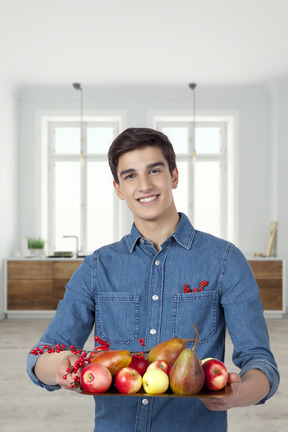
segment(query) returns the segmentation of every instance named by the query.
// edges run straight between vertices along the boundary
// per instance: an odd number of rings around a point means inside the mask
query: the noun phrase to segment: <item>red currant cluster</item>
[[[140,360],[140,359],[144,359],[144,357],[145,359],[144,354],[133,354],[134,357]]]
[[[143,338],[139,338],[139,340],[138,340],[141,346],[145,346],[145,340]]]
[[[97,343],[101,346],[95,348],[96,351],[108,350],[110,347],[110,342],[109,344],[107,340],[104,340],[100,338],[98,337],[100,336],[96,336],[94,339],[96,343]]]
[[[80,357],[71,367],[66,369],[67,374],[63,375],[63,379],[67,380],[67,375],[70,374],[76,374],[79,369],[81,369],[91,362],[90,361],[87,357],[86,359],[87,352],[83,351]],[[70,384],[69,388],[74,388],[74,384],[76,383],[80,383],[80,379],[79,376],[76,375],[74,379],[76,380],[74,382]],[[78,353],[79,349],[75,352]]]
[[[200,287],[198,289],[196,288],[193,289],[193,292],[188,285],[188,284],[185,283],[184,286],[184,293],[188,293],[195,292],[203,291],[204,289],[208,284],[208,282],[204,280],[200,283]]]
[[[51,353],[59,353],[65,350],[69,350],[75,355],[80,355],[79,359],[69,368],[66,369],[66,374],[63,375],[63,379],[67,379],[68,374],[76,374],[78,370],[83,368],[85,366],[90,363],[90,354],[87,358],[88,353],[98,351],[107,350],[111,347],[107,340],[104,340],[97,336],[93,339],[100,345],[94,348],[94,350],[90,352],[85,351],[82,349],[78,349],[73,345],[70,346],[70,348],[66,348],[65,344],[61,345],[57,343],[54,347],[45,344],[42,348],[37,347],[31,350],[30,354],[32,354],[36,356],[44,354],[44,352]],[[73,388],[75,383],[80,383],[80,378],[76,375],[74,379],[76,380],[72,383],[71,382],[70,388]]]
[[[147,348],[145,344],[145,340],[143,338],[139,338],[138,341],[142,347],[144,347],[146,350],[147,352]],[[142,351],[142,354],[144,354],[144,351]]]
[[[192,292],[188,285],[188,284],[185,283],[184,288],[184,293],[187,293]]]
[[[56,344],[55,347],[52,347],[44,344],[42,348],[36,347],[36,348],[31,350],[30,354],[39,355],[44,354],[45,351],[49,353],[55,353],[53,352],[59,353],[65,349],[65,345],[63,343],[61,346],[58,344]],[[72,348],[73,347],[75,350],[75,348],[76,347],[71,346],[71,350]]]
[[[70,350],[73,354],[77,355],[81,354],[81,356],[85,357],[88,353],[81,349],[77,349],[74,345],[69,346],[71,347],[67,349],[65,344],[61,345],[57,343],[54,347],[45,344],[42,348],[37,347],[31,350],[30,354],[32,354],[36,356],[39,355],[44,354],[44,352],[51,353],[59,353],[65,350]],[[110,344],[106,340],[100,339],[97,335],[94,339],[96,343],[97,343],[101,346],[95,348],[93,351],[97,351],[106,350],[110,348]]]

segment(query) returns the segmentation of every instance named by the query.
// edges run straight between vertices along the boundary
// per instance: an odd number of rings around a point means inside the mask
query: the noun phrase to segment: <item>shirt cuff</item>
[[[39,355],[35,356],[34,354],[28,354],[27,363],[27,369],[26,369],[29,376],[33,383],[49,391],[52,391],[57,390],[61,388],[61,386],[57,384],[55,385],[46,385],[41,382],[37,377],[34,372],[36,363],[39,357]]]
[[[241,378],[248,370],[255,369],[257,369],[263,372],[267,377],[269,381],[270,385],[270,390],[267,396],[257,403],[256,405],[261,404],[263,404],[276,393],[277,390],[279,385],[280,379],[279,373],[276,367],[274,367],[271,363],[266,360],[262,359],[253,359],[253,360],[247,363],[242,369],[240,373]]]

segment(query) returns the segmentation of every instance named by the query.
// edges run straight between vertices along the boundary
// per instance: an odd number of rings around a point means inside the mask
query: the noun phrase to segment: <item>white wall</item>
[[[272,137],[274,158],[273,179],[272,184],[274,184],[273,195],[275,218],[278,222],[277,251],[279,256],[284,257],[286,262],[286,268],[288,264],[288,194],[287,190],[288,186],[288,172],[287,168],[288,156],[288,80],[284,81],[279,81],[274,84],[272,91],[273,107],[273,133]],[[288,309],[288,271],[286,270],[286,299],[287,311]]]
[[[270,97],[268,91],[264,88],[237,88],[199,89],[196,94],[197,112],[212,114],[237,113],[239,120],[238,160],[237,161],[239,176],[238,216],[239,224],[237,236],[239,245],[246,253],[251,253],[264,250],[270,221],[270,159],[269,155],[270,143]],[[72,88],[25,88],[20,95],[19,133],[20,176],[21,180],[20,185],[20,234],[23,238],[28,235],[39,235],[35,207],[39,201],[36,195],[35,187],[39,182],[35,168],[35,158],[39,149],[40,141],[36,142],[37,118],[37,113],[62,112],[67,111],[79,116],[79,94]],[[126,112],[126,126],[147,126],[149,112],[154,111],[168,113],[187,113],[192,115],[192,91],[188,88],[100,88],[84,89],[84,114],[94,111],[119,110]],[[255,206],[255,196],[261,197],[263,193],[263,197]],[[253,230],[253,237],[247,231]]]
[[[238,120],[237,141],[237,197],[238,211],[236,215],[238,240],[237,244],[244,253],[264,252],[270,224],[277,216],[279,223],[278,254],[288,259],[286,242],[288,230],[284,222],[287,218],[288,206],[284,184],[287,179],[285,168],[287,157],[287,141],[288,129],[285,116],[288,105],[287,91],[267,87],[242,87],[202,88],[198,85],[196,93],[196,110],[202,113],[226,114],[233,113],[237,115]],[[39,181],[35,167],[35,159],[40,143],[37,137],[39,113],[67,112],[78,116],[80,106],[79,93],[75,91],[72,87],[46,88],[33,87],[22,89],[19,94],[19,174],[20,178],[19,225],[18,249],[22,238],[28,235],[39,235],[35,231],[39,225],[36,219],[37,196],[35,186]],[[192,92],[188,87],[106,88],[88,88],[84,87],[84,115],[94,112],[120,111],[125,112],[126,120],[124,127],[135,126],[147,126],[150,111],[181,112],[192,113]],[[275,200],[275,190],[277,190],[277,200]],[[276,147],[278,156],[273,153]]]
[[[18,206],[18,176],[17,169],[18,165],[17,150],[17,125],[16,121],[17,113],[17,100],[11,91],[6,88],[1,88],[0,93],[0,116],[1,120],[0,125],[0,213],[0,321],[4,316],[4,259],[11,255],[17,247],[17,243],[19,234],[18,229],[18,219],[19,215]]]

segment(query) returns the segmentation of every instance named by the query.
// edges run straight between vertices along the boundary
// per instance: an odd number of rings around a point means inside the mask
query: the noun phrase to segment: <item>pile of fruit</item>
[[[201,361],[196,354],[195,349],[198,342],[198,330],[193,324],[196,334],[196,339],[188,340],[180,338],[172,338],[153,347],[149,352],[131,353],[127,350],[111,350],[108,342],[96,337],[95,340],[100,346],[96,348],[89,354],[72,346],[72,350],[75,354],[79,354],[79,360],[66,372],[75,374],[80,369],[80,378],[76,375],[75,380],[84,392],[95,393],[106,393],[114,383],[118,392],[125,394],[133,394],[143,391],[150,395],[163,394],[170,388],[175,395],[191,395],[199,393],[203,387],[212,390],[221,390],[226,386],[228,379],[228,373],[224,364],[219,360],[212,358],[208,358]],[[33,350],[35,355],[41,354],[52,347],[45,348]],[[195,341],[193,348],[186,348],[186,342]],[[55,350],[59,352],[66,348],[58,345]],[[144,340],[139,338],[140,345],[145,346]]]

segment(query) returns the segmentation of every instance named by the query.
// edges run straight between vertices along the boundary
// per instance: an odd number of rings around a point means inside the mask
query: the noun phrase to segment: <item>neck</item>
[[[156,250],[159,251],[161,250],[161,244],[170,236],[174,233],[177,227],[180,218],[175,207],[175,213],[166,216],[165,220],[161,219],[162,220],[139,221],[135,221],[135,225],[140,232],[142,236],[151,242]]]

